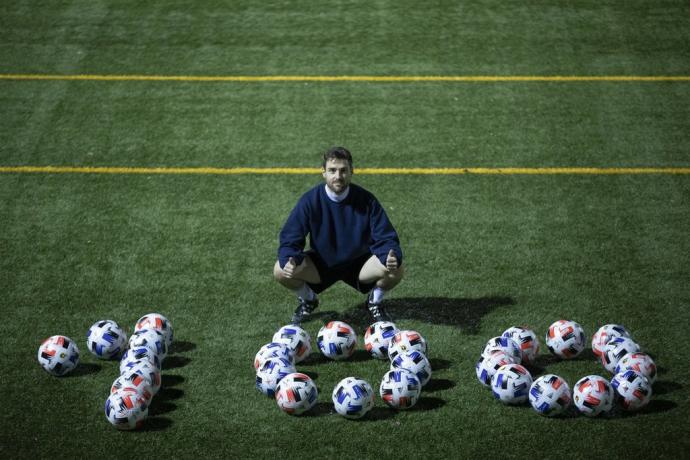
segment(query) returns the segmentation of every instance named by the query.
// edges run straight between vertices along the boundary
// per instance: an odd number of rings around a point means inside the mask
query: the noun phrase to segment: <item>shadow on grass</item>
[[[170,354],[181,353],[195,350],[197,347],[195,343],[187,341],[175,341],[171,346],[169,352]]]
[[[560,362],[567,361],[590,362],[600,364],[599,358],[593,353],[591,349],[587,348],[579,355],[573,359],[567,360],[558,357],[547,350],[547,353],[543,353],[537,356],[537,358],[534,363],[524,365],[534,377],[536,375],[548,374],[548,368],[552,365]]]
[[[162,387],[159,391],[155,396],[156,400],[166,401],[175,400],[180,398],[184,396],[184,391],[179,389]]]
[[[162,374],[161,377],[162,382],[161,386],[164,388],[174,387],[184,382],[185,380],[184,376],[167,374]]]
[[[422,391],[427,392],[433,392],[445,390],[452,388],[456,386],[455,382],[447,379],[437,379],[433,378],[424,386]]]
[[[305,417],[316,417],[327,416],[333,413],[333,408],[332,404],[327,403],[323,402],[318,402],[314,407],[305,413],[300,416]]]
[[[152,401],[149,407],[149,416],[153,417],[175,411],[177,409],[177,405],[173,403],[159,399],[157,399],[158,395],[156,395]]]
[[[657,380],[653,386],[653,395],[662,395],[671,393],[683,389],[683,385],[676,382],[664,380]]]
[[[424,396],[421,396],[415,406],[407,410],[410,411],[427,411],[439,409],[445,405],[446,401],[440,398]]]
[[[438,371],[445,370],[450,368],[452,364],[452,361],[440,358],[430,358],[429,361],[433,372],[434,371]]]
[[[149,432],[162,431],[167,429],[173,424],[172,420],[166,417],[152,416],[147,418],[142,428],[137,431],[144,432]]]
[[[174,355],[176,356],[169,356],[164,360],[164,370],[178,368],[186,366],[192,359],[182,356]]]
[[[100,364],[86,363],[79,363],[73,371],[63,376],[63,377],[68,378],[75,377],[79,377],[96,373],[100,371],[102,367]]]

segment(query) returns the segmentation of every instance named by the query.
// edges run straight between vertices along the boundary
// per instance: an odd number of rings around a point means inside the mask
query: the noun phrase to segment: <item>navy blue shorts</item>
[[[347,263],[332,267],[327,267],[318,254],[312,250],[309,250],[304,253],[309,256],[313,262],[320,276],[321,282],[316,284],[311,283],[307,283],[316,294],[320,293],[338,281],[342,281],[361,292],[362,293],[368,293],[374,287],[376,283],[363,283],[359,281],[358,277],[363,266],[372,255],[371,253],[367,253]]]

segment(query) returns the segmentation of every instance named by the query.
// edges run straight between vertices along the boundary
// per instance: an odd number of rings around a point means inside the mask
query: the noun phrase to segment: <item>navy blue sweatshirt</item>
[[[399,265],[402,265],[402,253],[397,233],[377,199],[364,188],[350,183],[348,196],[341,202],[335,202],[329,198],[325,190],[325,185],[321,184],[307,191],[299,200],[289,216],[280,233],[280,243],[278,254],[280,266],[284,267],[290,257],[294,258],[297,264],[302,263],[307,234],[309,236],[310,246],[329,267],[337,266],[369,253],[376,255],[384,266],[389,250],[394,249]]]

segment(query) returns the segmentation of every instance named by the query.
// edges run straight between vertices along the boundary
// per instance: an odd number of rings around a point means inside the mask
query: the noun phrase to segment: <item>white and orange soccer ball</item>
[[[90,352],[100,359],[115,359],[120,357],[127,347],[127,336],[123,329],[113,320],[100,320],[92,325],[87,333],[87,347]]]
[[[592,337],[591,347],[594,354],[601,357],[603,347],[611,340],[618,337],[626,337],[630,338],[630,335],[626,328],[622,325],[616,324],[607,324],[600,327]]]
[[[73,371],[79,363],[80,352],[78,347],[72,339],[66,336],[60,335],[54,335],[44,340],[38,350],[37,358],[39,363],[44,370],[50,374],[56,376],[63,376]]]
[[[400,369],[400,368],[409,370],[418,378],[422,386],[426,385],[430,380],[432,373],[432,367],[427,357],[419,351],[413,350],[414,351],[401,352],[392,360],[390,370]]]
[[[534,331],[526,327],[521,326],[509,327],[501,336],[511,338],[518,346],[521,353],[521,363],[524,365],[534,364],[539,353],[540,349],[540,342]]]
[[[140,318],[135,325],[135,333],[142,330],[152,329],[157,330],[163,335],[168,349],[169,349],[173,342],[173,327],[171,322],[164,316],[158,313],[149,313]]]
[[[276,342],[286,344],[293,354],[295,363],[299,363],[305,360],[311,353],[312,348],[311,343],[311,338],[307,331],[299,326],[290,324],[282,327],[273,335],[272,342]]]
[[[281,358],[289,361],[293,366],[295,363],[294,352],[285,343],[275,342],[271,342],[262,346],[255,356],[254,363],[254,368],[259,369],[266,360],[273,358]]]
[[[405,368],[389,370],[384,376],[379,387],[379,392],[382,399],[386,405],[395,409],[405,410],[414,406],[417,402],[420,396],[422,386],[416,375]]]
[[[319,330],[316,341],[318,347],[322,354],[327,357],[334,360],[344,360],[349,358],[354,352],[357,342],[357,337],[353,328],[345,322],[339,321],[330,321]]]
[[[134,392],[128,392],[119,391],[110,394],[105,403],[105,415],[109,422],[119,430],[132,430],[141,428],[148,414],[148,402],[140,395]]]
[[[130,349],[145,347],[149,348],[158,356],[161,364],[166,357],[168,352],[168,346],[165,337],[161,331],[154,329],[143,329],[136,332],[129,338],[128,345]]]
[[[366,381],[357,377],[347,377],[339,382],[335,387],[332,395],[332,399],[336,412],[342,416],[349,419],[358,419],[363,417],[374,407],[374,392],[370,384]]]
[[[614,391],[609,382],[609,381],[598,375],[589,375],[578,380],[573,389],[573,400],[575,405],[579,412],[589,417],[595,417],[602,414],[607,414],[612,410],[614,403]]]
[[[276,388],[275,397],[278,406],[282,411],[292,415],[300,415],[314,407],[316,405],[318,397],[318,390],[312,379],[308,375],[296,372],[288,375],[281,379]]]
[[[641,374],[633,370],[627,370],[615,375],[611,382],[612,387],[616,393],[616,397],[625,411],[636,411],[644,407],[649,403],[652,393],[652,386],[648,379]]]
[[[497,336],[488,340],[482,352],[482,356],[487,356],[496,351],[502,351],[509,355],[515,364],[520,364],[522,360],[522,353],[517,342],[510,337],[504,336]]]
[[[400,330],[392,337],[388,350],[388,355],[391,361],[395,359],[400,354],[406,352],[417,351],[425,355],[427,354],[427,343],[424,337],[419,332],[412,330]]]
[[[623,356],[618,362],[615,369],[616,374],[629,370],[632,370],[641,374],[649,380],[650,384],[654,384],[657,376],[657,368],[654,361],[648,354],[640,352],[635,353],[630,353]]]
[[[296,370],[293,363],[286,359],[282,358],[269,358],[263,362],[261,366],[256,371],[255,385],[257,390],[268,396],[272,397],[275,396],[275,392],[278,384],[284,377],[297,371]]]
[[[585,334],[583,329],[577,322],[568,320],[559,320],[550,325],[546,337],[546,344],[551,353],[563,359],[571,359],[576,357],[584,350],[586,343]]]
[[[556,416],[565,412],[570,405],[572,400],[571,391],[566,381],[562,378],[553,374],[547,374],[536,379],[530,387],[529,400],[532,407],[538,414],[549,417]]]
[[[480,383],[487,388],[491,388],[491,379],[498,369],[507,364],[515,364],[514,358],[505,352],[500,350],[496,350],[486,355],[481,355],[475,366],[476,376]]]
[[[150,403],[154,395],[153,389],[150,383],[150,379],[147,379],[143,374],[131,371],[121,375],[115,380],[111,386],[111,393],[122,392],[134,392],[141,396],[149,403]]]
[[[375,358],[380,359],[388,359],[388,350],[391,340],[399,331],[393,322],[386,321],[377,321],[369,326],[366,330],[364,338],[365,349]]]
[[[619,361],[626,355],[630,353],[636,353],[641,351],[639,345],[631,339],[626,337],[618,337],[611,340],[602,348],[601,361],[604,366],[609,372],[614,373]]]
[[[515,405],[523,403],[527,401],[529,396],[529,391],[533,381],[530,373],[525,367],[519,364],[507,364],[498,369],[492,378],[491,383],[492,392],[495,398],[505,404]]]

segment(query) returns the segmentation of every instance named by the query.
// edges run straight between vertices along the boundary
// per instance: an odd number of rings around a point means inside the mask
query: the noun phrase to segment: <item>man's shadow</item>
[[[482,317],[498,307],[514,305],[516,302],[511,297],[503,296],[488,296],[477,298],[421,297],[386,298],[382,304],[395,321],[405,319],[418,320],[436,324],[456,326],[471,334],[477,334]],[[363,330],[373,322],[362,302],[343,312],[331,311],[323,311],[313,316],[324,321],[335,320],[344,321],[359,330]]]

